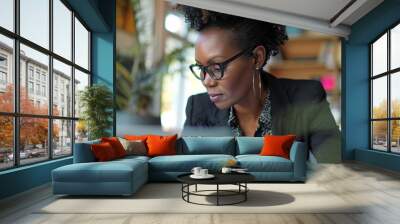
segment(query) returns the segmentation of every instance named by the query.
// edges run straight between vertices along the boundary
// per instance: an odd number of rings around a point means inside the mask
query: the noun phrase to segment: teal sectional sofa
[[[152,157],[140,156],[128,156],[121,159],[104,162],[96,162],[89,145],[99,142],[95,141],[75,144],[74,163],[52,170],[52,185],[54,194],[83,195],[132,195],[143,185],[148,182],[175,181],[178,175],[189,172],[194,167],[199,166],[208,169],[212,172],[219,172],[228,160],[235,159],[241,167],[246,169],[260,182],[304,182],[306,178],[306,166],[307,150],[304,143],[296,141],[292,145],[289,159],[273,156],[262,156],[258,155],[263,145],[263,137],[183,137],[177,140],[177,155]]]

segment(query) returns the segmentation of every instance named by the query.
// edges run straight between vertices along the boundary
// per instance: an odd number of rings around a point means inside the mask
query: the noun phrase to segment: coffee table
[[[238,204],[247,201],[247,193],[249,190],[246,184],[255,180],[255,178],[253,175],[246,173],[229,173],[225,174],[219,173],[215,173],[213,174],[215,177],[211,179],[194,179],[190,177],[191,173],[186,174],[178,175],[177,180],[182,183],[181,191],[183,200],[189,203],[203,205],[217,205],[217,206]],[[190,200],[190,196],[216,197],[216,204],[206,204],[194,202]],[[231,197],[234,196],[240,196],[239,200],[229,203],[221,203],[221,197]],[[217,189],[213,190],[198,190],[196,185],[215,185]],[[230,190],[220,189],[220,185],[234,185],[238,186],[237,190]],[[194,191],[190,191],[190,186],[194,186],[192,185],[196,186]],[[215,192],[215,194],[205,194],[210,192]]]

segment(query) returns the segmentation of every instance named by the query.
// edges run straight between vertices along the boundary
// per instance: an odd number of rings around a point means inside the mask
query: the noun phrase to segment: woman
[[[326,100],[326,94],[319,81],[278,79],[263,70],[269,58],[279,52],[279,46],[288,40],[284,26],[269,23],[205,10],[186,6],[180,6],[192,28],[199,31],[199,36],[195,44],[195,57],[196,63],[190,66],[192,73],[201,81],[208,92],[191,96],[187,102],[185,127],[191,126],[206,127],[229,126],[234,136],[254,136],[295,134],[303,139],[319,161],[326,161],[335,162],[340,161],[340,134]]]

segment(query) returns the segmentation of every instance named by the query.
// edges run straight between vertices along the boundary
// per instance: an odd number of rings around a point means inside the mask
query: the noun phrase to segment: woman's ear
[[[253,51],[253,56],[255,60],[255,64],[256,68],[261,68],[262,64],[263,65],[266,58],[266,51],[264,46],[260,45],[256,47],[255,48]]]

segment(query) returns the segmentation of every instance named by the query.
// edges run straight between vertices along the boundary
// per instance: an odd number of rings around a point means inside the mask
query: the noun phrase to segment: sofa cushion
[[[67,165],[60,167],[52,171],[53,181],[64,182],[127,182],[132,181],[132,177],[134,172],[140,172],[147,171],[147,169],[143,168],[147,166],[146,162],[138,159],[131,159],[130,161],[124,160],[119,160],[104,162],[79,163]]]
[[[236,148],[236,155],[253,154],[258,154],[260,153],[264,143],[264,138],[262,137],[237,137],[236,140],[237,141]]]
[[[73,162],[75,163],[92,162],[96,161],[96,157],[95,159],[93,152],[91,150],[91,145],[94,144],[98,144],[101,142],[100,139],[98,139],[96,140],[84,142],[75,143],[74,151],[73,156]]]
[[[235,142],[233,137],[182,137],[178,142],[177,146],[178,150],[178,154],[192,155],[207,154],[219,154],[234,155],[235,151]]]
[[[212,172],[218,171],[226,164],[229,159],[236,159],[230,155],[223,155],[209,154],[207,155],[186,155],[164,156],[154,157],[149,160],[149,170],[153,172],[156,171],[160,171],[167,172],[171,171],[178,172],[191,172],[192,167],[202,167],[208,169]]]
[[[249,155],[239,155],[235,157],[238,161],[241,168],[247,168],[249,172],[292,172],[293,170],[293,164],[291,160],[286,159],[282,157],[272,156]]]

